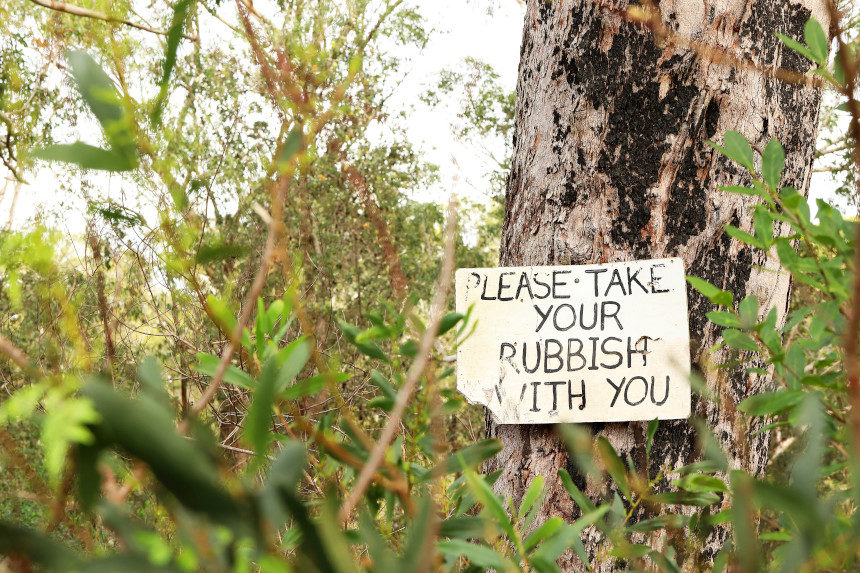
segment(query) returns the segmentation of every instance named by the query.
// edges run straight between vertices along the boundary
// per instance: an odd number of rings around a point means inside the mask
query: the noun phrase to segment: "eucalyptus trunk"
[[[813,15],[827,30],[829,19],[823,1],[799,3],[782,0],[665,0],[658,3],[663,23],[672,33],[656,39],[651,28],[628,19],[626,1],[610,2],[528,0],[518,80],[513,160],[508,180],[500,265],[569,265],[676,256],[683,258],[688,274],[699,276],[735,294],[736,301],[750,294],[759,295],[764,312],[775,306],[782,325],[789,305],[790,276],[779,272],[777,260],[730,238],[723,230],[725,223],[751,230],[753,197],[724,193],[717,186],[749,184],[749,176],[706,144],[731,129],[742,133],[759,152],[773,136],[783,143],[787,156],[783,183],[806,193],[812,170],[821,91],[809,82],[787,82],[775,70],[808,73],[809,63],[780,44],[776,31],[802,41],[805,22]],[[693,414],[704,419],[723,445],[732,467],[760,474],[768,461],[768,433],[760,433],[735,410],[736,403],[768,386],[768,377],[745,374],[743,370],[717,370],[707,365],[723,356],[705,354],[719,339],[719,331],[704,316],[714,306],[688,288],[692,362],[717,400],[693,397]],[[488,433],[503,440],[505,449],[487,465],[489,470],[503,469],[495,491],[519,501],[534,475],[546,476],[548,493],[539,521],[557,515],[570,521],[580,514],[557,478],[557,468],[566,468],[592,498],[599,497],[608,484],[586,482],[568,459],[566,450],[549,425],[498,425],[488,420]],[[652,477],[664,465],[678,467],[698,460],[697,435],[690,421],[661,422],[649,462]],[[645,422],[592,424],[593,434],[605,436],[622,456],[644,464]],[[719,529],[696,554],[686,556],[687,567],[708,563],[722,545],[727,532]],[[567,570],[579,570],[583,564],[569,552],[559,562]],[[597,570],[612,570],[622,565],[609,559],[594,563]],[[599,555],[593,534],[585,542],[590,554]],[[730,65],[726,52],[749,65]],[[725,52],[708,51],[701,46],[714,46]]]

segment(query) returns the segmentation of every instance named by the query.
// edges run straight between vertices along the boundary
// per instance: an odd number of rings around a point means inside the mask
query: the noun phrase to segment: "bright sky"
[[[471,57],[490,64],[499,75],[501,85],[510,91],[515,88],[524,11],[524,7],[516,0],[439,0],[431,2],[419,0],[428,28],[437,30],[427,47],[412,58],[413,67],[406,74],[392,101],[394,106],[409,106],[426,88],[435,84],[443,69],[461,69],[464,58]],[[406,129],[409,139],[425,153],[426,160],[439,165],[440,182],[429,191],[429,197],[416,197],[445,203],[452,192],[461,197],[479,201],[486,197],[489,190],[486,175],[492,167],[485,150],[479,149],[472,143],[459,141],[451,128],[457,121],[459,101],[452,101],[432,109],[420,104],[410,113]],[[83,201],[70,197],[56,197],[54,179],[46,168],[20,191],[15,212],[15,226],[37,215],[43,205],[56,206],[62,200],[72,209],[83,209]],[[810,197],[833,200],[833,186],[827,174],[815,174]],[[12,202],[12,185],[8,185],[0,201],[0,226],[5,225]],[[503,151],[499,143],[495,142],[488,151],[499,154]],[[104,181],[112,194],[119,191],[118,186]],[[80,216],[69,216],[65,222],[82,221]],[[73,233],[81,230],[69,228]]]

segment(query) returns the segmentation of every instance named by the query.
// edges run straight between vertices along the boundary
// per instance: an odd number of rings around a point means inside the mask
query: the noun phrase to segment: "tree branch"
[[[33,4],[59,12],[81,17],[99,20],[111,23],[123,24],[140,30],[159,35],[166,36],[168,32],[154,29],[148,26],[113,16],[105,13],[92,10],[57,0],[30,0]],[[190,36],[183,33],[183,37],[191,41],[197,41],[196,36]]]

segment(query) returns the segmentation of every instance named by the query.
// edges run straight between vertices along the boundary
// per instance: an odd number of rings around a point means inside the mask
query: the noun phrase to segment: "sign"
[[[457,388],[471,402],[487,406],[499,424],[598,422],[688,418],[690,411],[690,360],[687,301],[683,262],[677,258],[594,265],[459,269],[456,274],[456,311],[466,313],[470,307],[474,330],[459,347],[457,355]]]

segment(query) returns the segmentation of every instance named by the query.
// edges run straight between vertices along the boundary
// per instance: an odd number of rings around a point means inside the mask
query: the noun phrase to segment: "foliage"
[[[557,571],[557,558],[570,551],[584,561],[612,557],[630,569],[676,570],[714,533],[727,539],[712,564],[716,570],[853,570],[860,552],[856,509],[860,427],[855,223],[821,200],[814,221],[805,197],[780,183],[785,152],[775,139],[758,154],[740,134],[728,131],[714,148],[750,172],[750,186],[722,189],[751,197],[753,228],[725,227],[729,237],[778,256],[782,270],[804,288],[783,327],[779,309],[764,309],[754,296],[736,302],[731,293],[692,276],[688,282],[715,305],[707,317],[720,328],[731,359],[718,368],[744,367],[748,375],[772,375],[773,387],[738,404],[738,416],[763,417],[785,446],[786,471],[764,479],[731,469],[704,421],[699,420],[702,462],[649,474],[649,464],[621,459],[609,443],[578,426],[558,427],[581,474],[558,473],[578,511],[576,519],[536,521],[545,496],[543,477],[533,477],[522,500],[501,499],[491,489],[497,475],[479,475],[479,466],[502,449],[497,439],[479,439],[480,417],[455,391],[449,355],[474,327],[468,316],[446,311],[452,267],[463,262],[488,265],[488,241],[471,248],[438,206],[407,199],[434,175],[404,140],[381,143],[368,134],[385,118],[385,90],[401,62],[385,51],[386,43],[423,45],[427,38],[416,12],[395,1],[280,3],[276,26],[249,2],[237,1],[226,24],[242,47],[202,42],[206,27],[224,19],[227,3],[181,0],[151,15],[163,36],[123,25],[139,16],[127,2],[98,3],[108,20],[52,14],[17,0],[0,8],[6,32],[0,98],[8,135],[1,159],[15,178],[25,178],[43,158],[88,200],[90,218],[82,237],[69,241],[43,225],[0,233],[0,383],[0,434],[5,470],[0,478],[0,565],[51,570],[481,570]],[[465,135],[510,130],[513,97],[496,88],[491,70],[475,62]],[[811,20],[804,43],[782,40],[818,65],[817,73],[847,99],[855,127],[860,116],[847,66],[830,62],[823,31]],[[122,203],[89,191],[107,171],[140,191],[139,203]],[[62,51],[76,91],[42,85],[50,62]],[[68,128],[93,116],[101,132],[99,145],[75,141]],[[592,500],[583,494],[579,479],[607,481],[606,497]],[[447,97],[463,76],[446,75],[434,97]],[[586,555],[583,535],[601,540],[600,555]],[[38,22],[41,36],[28,45],[27,17]],[[647,453],[660,423],[655,419],[647,428]]]

